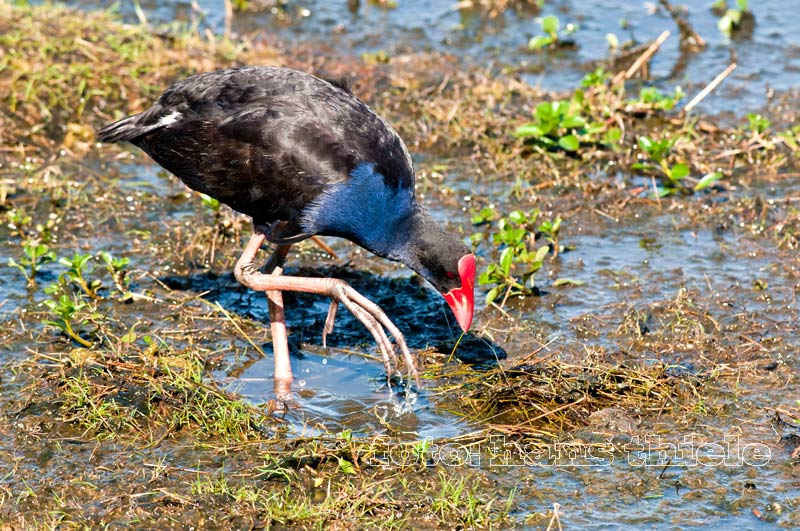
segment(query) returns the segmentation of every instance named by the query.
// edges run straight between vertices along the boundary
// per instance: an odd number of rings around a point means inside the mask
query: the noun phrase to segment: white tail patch
[[[155,127],[161,127],[168,126],[177,122],[182,116],[180,112],[176,111],[171,113],[160,118]]]

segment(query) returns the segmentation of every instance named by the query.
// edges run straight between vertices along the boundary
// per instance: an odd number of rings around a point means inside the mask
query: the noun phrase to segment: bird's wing
[[[364,163],[373,165],[387,187],[413,191],[413,171],[408,153],[398,135],[368,107],[345,89],[309,75],[282,68],[242,68],[197,75],[178,82],[168,89],[150,110],[107,127],[107,137],[116,140],[129,140],[142,148],[161,165],[179,177],[192,188],[207,194],[254,218],[255,222],[268,224],[276,220],[297,221],[304,208],[329,187],[347,181],[355,168]]]

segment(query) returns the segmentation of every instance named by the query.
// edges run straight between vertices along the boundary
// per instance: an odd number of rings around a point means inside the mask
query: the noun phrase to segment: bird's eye
[[[446,273],[447,278],[452,280],[456,278],[456,274],[454,272],[448,271]]]

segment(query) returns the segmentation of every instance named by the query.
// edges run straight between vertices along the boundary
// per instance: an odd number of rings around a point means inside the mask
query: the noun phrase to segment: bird
[[[267,294],[274,357],[276,389],[287,394],[293,378],[290,362],[282,291],[309,292],[329,297],[331,302],[322,333],[323,346],[333,327],[339,303],[344,305],[372,334],[379,347],[389,380],[400,364],[389,336],[401,353],[409,379],[413,378],[419,388],[419,372],[402,334],[381,308],[340,279],[284,276],[283,267],[291,246],[306,239],[324,236],[344,238],[382,258],[403,263],[426,280],[444,297],[464,333],[471,327],[474,311],[475,258],[460,236],[441,227],[415,197],[415,175],[411,157],[398,132],[353,93],[347,81],[325,79],[291,68],[271,66],[247,66],[197,74],[173,83],[149,109],[98,129],[96,138],[103,143],[130,142],[192,189],[207,195],[252,218],[253,233],[233,271],[241,285]],[[255,265],[257,254],[266,241],[276,248],[261,269]]]

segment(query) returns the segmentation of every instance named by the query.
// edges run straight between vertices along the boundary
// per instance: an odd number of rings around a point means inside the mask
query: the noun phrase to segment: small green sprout
[[[705,175],[698,181],[694,187],[694,191],[700,191],[707,188],[711,186],[716,182],[723,178],[723,174],[718,171],[716,172],[712,172]]]
[[[35,286],[36,283],[35,276],[41,265],[56,260],[56,255],[47,245],[30,240],[23,245],[23,249],[25,256],[19,259],[19,262],[12,258],[8,259],[7,265],[19,269],[25,276],[29,286]]]
[[[650,160],[646,162],[633,163],[632,169],[658,173],[666,179],[663,186],[659,187],[658,195],[663,197],[677,193],[681,188],[681,181],[691,173],[688,164],[681,162],[670,164],[668,160],[671,149],[679,137],[656,139],[646,136],[640,136],[637,142],[641,150]]]
[[[32,217],[17,209],[12,209],[5,214],[8,221],[8,228],[16,232],[21,238],[25,239],[27,236],[27,228],[32,224]]]
[[[561,25],[559,19],[555,16],[551,15],[542,18],[540,24],[544,35],[538,35],[531,38],[528,44],[528,49],[539,51],[546,48],[553,48],[565,45],[574,45],[569,41],[565,41],[564,37],[572,34],[577,31],[577,26],[571,23],[566,25],[561,33]]]
[[[420,462],[424,462],[429,451],[431,446],[431,438],[426,438],[422,440],[415,443],[412,448],[412,453]]]
[[[600,67],[597,67],[594,71],[587,73],[581,81],[581,86],[585,88],[590,88],[603,86],[612,77],[607,71]]]
[[[754,113],[748,113],[747,116],[748,122],[747,129],[754,135],[760,135],[766,132],[771,126],[771,122],[760,114]]]
[[[107,251],[102,251],[98,253],[98,255],[104,263],[108,272],[111,276],[117,289],[124,297],[129,294],[128,288],[130,283],[130,279],[127,276],[126,266],[130,265],[130,261],[127,257],[117,258],[112,257]]]
[[[561,217],[558,217],[553,220],[546,220],[541,223],[537,229],[538,234],[546,240],[550,245],[555,257],[559,254],[558,234],[562,221]]]
[[[723,177],[722,172],[713,172],[705,175],[691,188],[687,188],[683,185],[683,181],[691,172],[689,165],[684,162],[669,163],[669,157],[673,146],[679,140],[680,136],[669,138],[655,139],[648,136],[640,136],[637,142],[642,152],[649,160],[645,162],[634,163],[630,168],[650,173],[654,173],[663,178],[662,185],[658,187],[657,194],[661,197],[672,195],[682,191],[699,191],[709,187]]]
[[[71,298],[66,295],[62,295],[56,300],[45,300],[44,304],[49,308],[50,312],[58,320],[50,320],[44,321],[44,323],[55,327],[63,331],[67,336],[86,347],[91,347],[92,343],[79,335],[75,330],[73,324],[77,314],[87,307],[87,303],[78,298]],[[78,326],[82,326],[86,324],[87,320],[82,318],[78,322]]]
[[[492,236],[492,242],[497,246],[502,248],[497,261],[489,264],[486,270],[481,273],[478,280],[479,284],[493,286],[486,295],[487,304],[491,304],[502,295],[501,308],[510,297],[533,294],[536,286],[534,276],[542,266],[545,258],[550,251],[550,244],[536,246],[536,234],[534,230],[540,211],[536,209],[526,214],[518,209],[498,221],[497,230]],[[562,220],[558,219],[540,224],[539,228],[549,232],[545,236],[550,242],[557,241],[557,234]]]
[[[514,131],[514,136],[522,138],[531,138],[549,148],[559,147],[566,151],[572,152],[577,151],[580,146],[579,131],[586,127],[587,123],[584,117],[580,113],[575,101],[542,102],[538,104],[534,112],[534,121],[519,127]]]
[[[102,282],[97,279],[90,280],[89,276],[93,273],[96,268],[88,265],[92,258],[92,254],[80,254],[76,253],[70,258],[62,258],[58,261],[69,268],[63,275],[70,281],[75,284],[85,293],[94,300],[98,298],[98,291],[102,286]]]
[[[676,87],[672,95],[665,94],[655,87],[641,87],[639,98],[635,100],[629,100],[628,104],[637,109],[668,111],[673,109],[680,99],[684,97],[684,93],[680,87]]]
[[[218,212],[220,207],[220,201],[203,193],[198,193],[201,198],[202,204],[208,208],[213,212]]]
[[[353,475],[357,474],[356,470],[352,462],[338,456],[338,465],[341,472],[346,475]]]
[[[472,216],[471,221],[473,225],[482,225],[494,221],[499,218],[499,215],[494,208],[492,204],[483,208]]]
[[[777,133],[777,137],[781,139],[786,146],[793,152],[800,151],[800,125],[794,125],[791,129]]]
[[[615,148],[621,137],[621,130],[615,126],[610,126],[607,118],[602,118],[598,121],[590,121],[585,117],[592,112],[592,106],[587,100],[587,94],[581,89],[577,89],[570,100],[562,100],[551,102],[541,102],[534,108],[533,121],[515,128],[514,136],[525,139],[530,144],[550,150],[561,150],[573,153],[578,151],[582,145],[600,144]],[[608,76],[603,70],[599,69],[584,78],[584,86],[602,86]]]
[[[719,0],[712,6],[712,10],[719,12],[725,9],[724,13],[718,21],[717,24],[718,29],[725,35],[729,35],[738,29],[742,27],[743,22],[748,15],[752,16],[749,10],[748,4],[748,0],[736,0],[736,8],[726,9],[727,5],[727,0]]]

